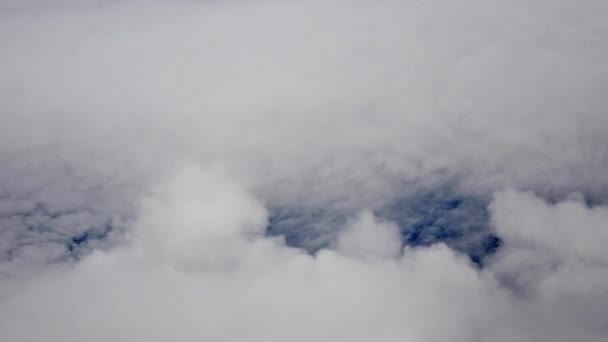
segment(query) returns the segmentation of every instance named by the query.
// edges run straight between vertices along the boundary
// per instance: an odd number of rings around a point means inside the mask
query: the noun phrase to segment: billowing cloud
[[[493,221],[498,233],[504,240],[504,246],[495,257],[489,269],[505,285],[514,290],[526,311],[519,318],[514,339],[541,340],[570,340],[599,341],[606,337],[604,311],[608,303],[608,273],[606,269],[606,252],[601,246],[608,243],[607,226],[608,206],[589,208],[579,200],[570,199],[556,204],[550,204],[530,193],[508,191],[497,194],[492,205]],[[531,329],[528,337],[521,337],[520,329]]]
[[[189,2],[89,1],[84,3],[0,0],[0,247],[0,340],[15,341],[242,341],[584,341],[605,341],[608,291],[605,244],[608,237],[608,120],[605,91],[608,80],[607,3],[603,1],[433,1],[348,2],[344,1],[226,1]]]
[[[492,205],[496,228],[505,238],[507,246],[496,255],[496,263],[481,271],[442,244],[421,248],[407,248],[401,253],[393,253],[395,224],[377,221],[369,211],[355,217],[340,234],[337,250],[322,250],[313,256],[302,250],[287,247],[280,238],[269,238],[264,235],[265,211],[261,203],[216,171],[204,172],[192,168],[178,174],[142,202],[136,227],[128,241],[109,251],[97,251],[77,264],[55,266],[38,275],[6,281],[3,285],[3,304],[0,314],[2,339],[25,341],[125,340],[163,341],[168,339],[240,341],[245,339],[295,341],[311,340],[328,341],[342,340],[363,341],[375,338],[384,341],[412,340],[417,341],[565,341],[573,339],[584,341],[601,341],[608,333],[603,322],[607,286],[601,249],[580,255],[575,249],[560,249],[560,242],[545,241],[554,232],[551,224],[575,211],[579,220],[562,223],[557,229],[575,229],[582,223],[604,243],[602,227],[592,224],[607,208],[586,209],[579,204],[566,202],[553,206],[529,194],[512,192],[498,194]],[[530,246],[544,244],[553,254],[531,247],[532,252],[547,254],[562,262],[549,263],[538,257],[530,258],[554,267],[543,272],[509,262],[520,260],[523,253],[517,245]],[[514,270],[529,280],[514,288],[499,278]],[[541,209],[542,224],[527,220]],[[538,230],[539,235],[527,232],[526,228]]]

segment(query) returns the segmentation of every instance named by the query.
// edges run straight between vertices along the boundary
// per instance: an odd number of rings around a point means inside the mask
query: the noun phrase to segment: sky
[[[250,0],[182,1],[96,0],[84,1],[0,0],[0,340],[17,342],[60,341],[253,341],[572,342],[608,341],[608,102],[608,3],[598,0],[428,1]]]

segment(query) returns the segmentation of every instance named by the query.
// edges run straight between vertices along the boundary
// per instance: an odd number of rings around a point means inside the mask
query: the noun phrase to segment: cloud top
[[[608,206],[608,120],[605,91],[608,78],[606,1],[495,0],[346,2],[342,1],[220,1],[190,2],[89,1],[85,3],[0,0],[0,259],[0,341],[370,341],[590,341],[607,341],[608,278],[606,274]],[[465,254],[485,259],[475,265]]]

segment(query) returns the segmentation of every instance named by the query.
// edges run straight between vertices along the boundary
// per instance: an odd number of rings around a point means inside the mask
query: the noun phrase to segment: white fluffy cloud
[[[608,243],[608,207],[589,208],[579,201],[569,200],[554,204],[550,204],[530,193],[507,191],[496,195],[492,207],[493,219],[499,235],[504,238],[504,248],[496,255],[490,268],[491,272],[507,286],[512,287],[525,303],[525,313],[519,324],[533,330],[529,340],[570,340],[599,341],[606,338],[605,309],[608,305],[608,273],[606,267],[606,259],[608,255],[602,246]]]
[[[247,339],[258,341],[352,340],[361,341],[373,338],[385,341],[396,341],[405,338],[438,342],[448,335],[457,340],[470,340],[476,333],[472,326],[483,330],[487,319],[484,301],[500,294],[487,274],[480,274],[444,246],[418,250],[406,250],[404,256],[391,255],[389,259],[368,258],[370,249],[354,250],[351,239],[339,240],[351,242],[345,254],[324,249],[315,256],[287,247],[278,238],[268,239],[258,232],[264,228],[264,208],[249,195],[217,176],[191,170],[179,174],[165,190],[144,201],[138,223],[148,231],[144,234],[135,233],[132,242],[108,252],[96,252],[79,263],[66,269],[51,270],[44,275],[6,285],[0,321],[3,340],[35,341],[41,338],[52,341],[104,340],[133,341],[162,341],[176,338],[187,341],[209,340],[236,341]],[[351,228],[358,231],[393,228],[376,222],[365,213]],[[378,240],[370,245],[382,254]],[[391,249],[393,241],[386,241]],[[357,241],[358,248],[365,242]]]
[[[184,2],[94,1],[80,3],[0,0],[0,285],[0,340],[13,341],[312,341],[607,341],[608,283],[605,246],[608,234],[608,133],[605,90],[608,81],[607,2],[594,0],[436,1],[234,1]],[[442,244],[402,249],[399,224],[376,216],[377,209],[406,194],[448,183],[456,191],[489,202],[490,224],[504,243],[480,268]],[[313,255],[265,234],[274,207],[334,210],[347,217],[339,221],[329,214],[315,221],[331,242]],[[464,223],[465,209],[449,216]],[[477,212],[476,223],[488,216]]]
[[[498,234],[505,240],[505,245],[494,261],[493,270],[508,282],[547,297],[558,296],[568,293],[575,296],[583,296],[593,293],[600,295],[596,300],[603,298],[608,292],[608,274],[605,267],[608,261],[608,255],[604,247],[608,241],[608,207],[587,208],[585,204],[575,200],[567,200],[554,205],[549,204],[530,193],[521,193],[509,191],[497,195],[493,204],[493,218]]]
[[[338,238],[336,244],[337,250],[351,256],[370,257],[394,257],[400,254],[402,243],[399,228],[396,224],[389,222],[381,222],[376,219],[372,213],[368,211],[361,212],[356,220],[348,224]]]
[[[484,271],[477,270],[464,258],[442,245],[412,249],[406,247],[403,254],[385,254],[394,249],[393,240],[382,241],[376,236],[364,237],[368,232],[380,230],[379,236],[393,234],[394,228],[390,223],[377,222],[369,212],[361,214],[343,230],[338,251],[323,250],[312,256],[301,250],[286,247],[280,238],[268,238],[262,234],[265,216],[262,204],[216,170],[207,172],[191,168],[177,174],[171,181],[142,202],[138,220],[130,241],[109,251],[96,251],[77,264],[52,268],[39,275],[5,281],[2,286],[0,335],[4,341],[79,341],[84,339],[92,341],[165,341],[169,339],[239,341],[246,339],[256,341],[334,341],[338,340],[433,341],[602,341],[608,332],[602,322],[607,313],[604,305],[608,279],[599,261],[606,258],[599,249],[582,256],[574,249],[560,249],[560,242],[545,242],[558,229],[570,230],[586,224],[591,233],[602,233],[605,227],[593,224],[608,208],[586,209],[579,204],[567,202],[552,206],[526,193],[509,192],[498,194],[493,203],[493,215],[498,231],[505,236],[506,247],[496,256],[497,262]],[[543,243],[559,263],[552,269],[517,288],[499,281],[506,269],[522,273],[538,271],[507,262],[520,257],[520,246],[534,246]],[[559,228],[551,225],[575,211],[580,220],[561,223]],[[530,220],[540,210],[543,224]],[[370,251],[385,258],[370,257]],[[538,231],[529,235],[525,227]]]

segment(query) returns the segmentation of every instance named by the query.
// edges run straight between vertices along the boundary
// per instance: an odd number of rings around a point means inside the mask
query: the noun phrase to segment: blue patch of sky
[[[94,227],[88,230],[73,236],[67,238],[67,240],[65,243],[68,251],[71,256],[77,258],[84,252],[89,250],[89,245],[94,242],[98,242],[103,240],[114,230],[111,223],[108,223],[103,226],[98,227]]]
[[[487,208],[490,199],[478,196],[462,194],[450,188],[428,189],[394,200],[387,205],[373,210],[378,217],[396,222],[400,228],[403,245],[416,246],[427,246],[441,241],[452,248],[469,256],[472,262],[482,267],[484,259],[496,252],[501,244],[500,238],[494,234],[489,224],[489,214]],[[267,234],[273,236],[283,235],[287,245],[306,249],[312,253],[329,245],[346,221],[355,212],[320,208],[272,208]]]
[[[434,243],[441,242],[458,251],[468,255],[473,262],[481,266],[486,257],[495,253],[500,246],[501,242],[500,238],[495,235],[489,223],[489,214],[487,210],[489,199],[479,196],[462,194],[448,188],[449,189],[435,189],[431,191],[423,191],[411,196],[399,199],[378,210],[376,214],[380,217],[396,222],[401,230],[402,239],[405,245],[416,246],[426,246]]]

